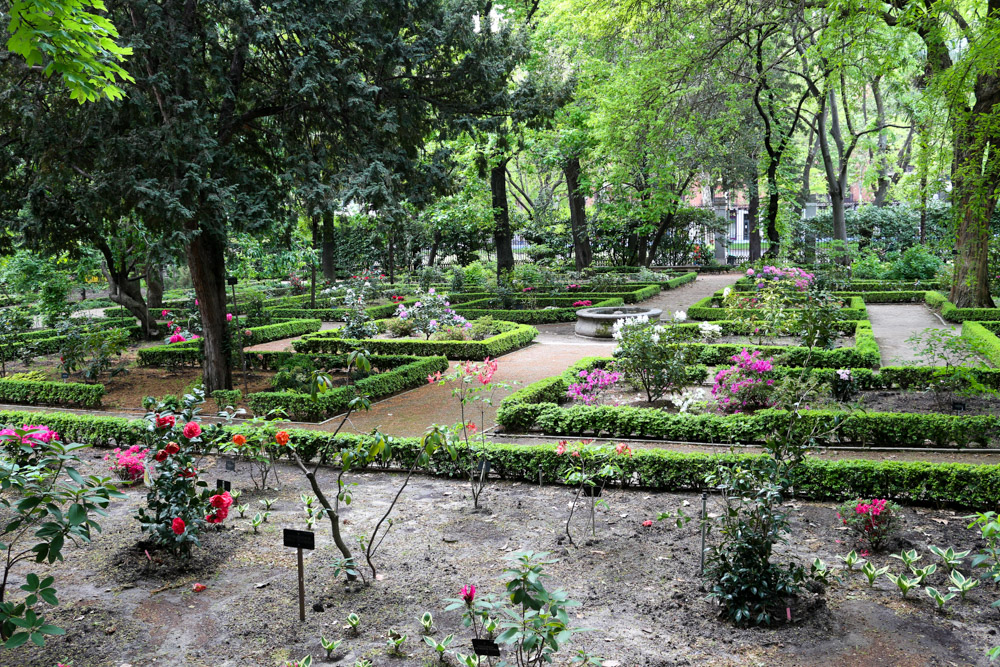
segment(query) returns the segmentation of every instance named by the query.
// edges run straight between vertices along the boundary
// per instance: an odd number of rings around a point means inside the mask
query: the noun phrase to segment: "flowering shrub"
[[[111,461],[109,468],[119,479],[125,482],[134,482],[143,479],[145,471],[145,458],[149,451],[139,445],[133,445],[127,449],[115,448],[111,454],[105,455],[104,461]]]
[[[340,335],[345,338],[352,339],[363,339],[374,338],[378,333],[378,327],[366,311],[366,299],[363,291],[357,291],[349,288],[345,292],[342,303],[345,313],[344,318],[345,324],[340,330]]]
[[[580,381],[570,384],[567,391],[567,395],[571,400],[583,402],[586,406],[597,402],[602,392],[614,386],[621,378],[621,374],[617,372],[596,368],[590,371],[582,370],[577,374]]]
[[[710,340],[722,337],[722,329],[721,325],[706,321],[698,322],[698,330],[702,339]]]
[[[577,301],[573,303],[574,308],[575,307],[588,307],[592,305],[592,301],[590,300],[580,300],[582,301]]]
[[[727,369],[720,370],[715,377],[712,392],[720,412],[729,413],[751,412],[755,410],[769,407],[774,403],[771,399],[773,380],[764,377],[773,367],[772,359],[761,359],[759,351],[748,352],[745,348],[739,353],[730,358],[734,365]]]
[[[33,465],[37,463],[39,446],[60,441],[60,437],[58,433],[43,425],[23,425],[19,429],[11,427],[0,429],[0,445],[5,456],[20,466]]]
[[[850,401],[857,393],[857,387],[850,369],[838,369],[835,373],[832,385],[832,394],[838,401],[845,402]]]
[[[867,545],[873,551],[877,551],[884,547],[888,541],[900,528],[899,512],[901,508],[895,503],[885,499],[873,499],[868,500],[860,499],[842,504],[837,514],[843,525],[850,529],[862,543]]]
[[[748,269],[746,275],[757,280],[756,287],[760,289],[765,287],[766,283],[770,282],[781,281],[791,282],[798,291],[807,291],[815,280],[815,275],[796,267],[788,267],[780,268],[768,265],[762,268],[759,272],[755,272],[754,269]]]
[[[615,361],[614,370],[620,372],[631,385],[644,389],[650,402],[660,399],[666,394],[683,387],[687,377],[686,372],[688,367],[695,362],[697,353],[688,346],[680,344],[689,341],[694,335],[692,331],[687,331],[678,325],[681,319],[651,325],[646,315],[616,321],[612,329],[612,337],[619,343],[614,353]]]
[[[211,495],[205,482],[199,480],[196,465],[197,449],[202,443],[202,428],[194,418],[194,404],[204,399],[199,396],[187,400],[184,415],[188,420],[182,428],[168,415],[155,411],[147,415],[147,442],[157,448],[150,471],[152,477],[145,507],[140,507],[137,516],[143,532],[149,533],[155,543],[181,557],[189,557],[192,546],[200,546],[198,535],[208,516],[218,516],[212,509]]]
[[[467,320],[452,309],[446,295],[436,293],[434,288],[430,288],[417,302],[408,307],[403,304],[398,305],[396,315],[400,320],[406,320],[412,324],[414,333],[423,334],[428,340],[436,332],[444,327],[457,326],[468,329],[472,326]]]

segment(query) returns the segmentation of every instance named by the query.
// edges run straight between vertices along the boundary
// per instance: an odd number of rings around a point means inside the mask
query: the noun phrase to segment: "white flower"
[[[659,344],[660,340],[660,335],[656,333],[653,333],[651,337],[652,342],[655,344]]]
[[[653,329],[654,333],[659,334],[661,334],[665,332],[665,328],[661,325],[657,325],[653,327]]]
[[[682,322],[687,319],[686,311],[674,311],[674,320]]]
[[[726,298],[731,294],[732,288],[730,287],[726,287],[723,291],[723,297]]]
[[[836,371],[837,374],[842,381],[851,381],[851,373],[850,369],[841,369]]]
[[[615,340],[619,340],[619,342],[622,338],[622,334],[620,330],[613,330],[612,337]]]

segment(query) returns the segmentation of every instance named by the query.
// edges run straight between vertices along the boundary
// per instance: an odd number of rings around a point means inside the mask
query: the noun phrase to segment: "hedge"
[[[255,415],[263,415],[275,409],[282,409],[289,418],[301,421],[316,421],[343,413],[351,400],[357,396],[357,390],[375,400],[400,392],[427,384],[427,376],[439,371],[447,371],[449,363],[444,356],[428,357],[411,357],[410,362],[395,368],[360,379],[351,387],[338,387],[318,396],[318,403],[314,403],[308,394],[285,392],[261,392],[248,395],[248,403]],[[373,357],[373,366],[377,364],[378,357]]]
[[[1000,339],[996,334],[989,326],[993,322],[982,322],[966,321],[962,323],[961,335],[967,338],[972,339],[978,342],[982,348],[985,356],[989,362],[995,366],[1000,366]]]
[[[940,311],[941,316],[946,320],[953,322],[978,321],[1000,321],[1000,308],[959,308],[949,301],[945,295],[936,291],[926,291],[925,296],[925,301],[927,305],[936,310]]]
[[[98,384],[91,384],[0,379],[0,403],[69,407],[95,408],[100,406],[102,398],[105,393],[105,386]]]
[[[300,319],[305,318],[314,318],[327,322],[344,320],[347,310],[343,308],[319,308],[315,309],[298,307],[280,307],[268,307],[266,311],[276,318]],[[364,310],[372,320],[392,317],[396,313],[398,304],[394,303],[389,303],[369,307]],[[416,302],[415,298],[403,300],[403,304],[410,305]]]
[[[495,309],[489,307],[493,299],[482,299],[455,306],[455,312],[470,320],[485,317],[491,317],[497,320],[527,324],[543,324],[576,321],[576,312],[585,306],[573,306],[572,304],[582,300],[592,300],[591,307],[610,307],[621,306],[625,303],[622,298],[614,297],[598,300],[588,299],[583,295],[565,298],[539,298],[534,300],[532,309],[517,310]],[[521,302],[533,303],[522,299],[516,299]]]
[[[687,309],[687,315],[689,319],[698,320],[728,320],[733,318],[736,310],[753,311],[753,309],[740,309],[726,308],[717,306],[721,301],[721,294],[717,293],[701,299]],[[847,305],[839,310],[843,320],[864,320],[868,317],[864,299],[859,296],[846,296]]]
[[[819,501],[838,501],[860,497],[885,497],[901,503],[945,505],[982,511],[1000,509],[1000,466],[971,464],[856,460],[827,460],[808,456],[795,473],[792,481],[796,497]],[[624,469],[623,479],[610,481],[659,492],[693,492],[712,489],[706,484],[706,476],[721,467],[748,463],[760,455],[744,454],[681,453],[668,450],[636,448],[630,458],[616,460]],[[146,423],[139,419],[16,411],[0,412],[0,424],[42,423],[59,432],[65,440],[107,446],[112,439],[119,446],[140,442]],[[554,444],[532,445],[488,443],[473,454],[490,460],[491,471],[503,479],[514,481],[538,481],[539,469],[549,483],[562,483],[566,457],[558,455]],[[335,438],[326,432],[304,429],[289,429],[290,439],[302,456],[311,461],[323,453],[329,458],[338,450],[371,441],[371,435],[340,434]],[[458,461],[454,461],[446,451],[439,450],[425,469],[429,474],[457,478],[472,464],[472,453],[460,445]],[[389,465],[406,468],[411,464],[422,446],[417,438],[395,438]]]
[[[941,288],[941,283],[937,281],[924,281],[916,280],[912,281],[896,280],[853,280],[848,285],[845,291],[861,293],[895,291],[917,291],[922,292]],[[734,288],[741,290],[754,288],[759,282],[756,278],[742,277],[734,283]]]
[[[365,349],[376,355],[444,356],[454,360],[480,360],[490,357],[494,358],[526,345],[538,335],[538,330],[529,325],[505,321],[495,321],[500,333],[481,341],[442,341],[411,339],[341,339],[336,330],[320,332],[293,342],[293,347],[297,352],[310,353],[345,353],[355,349]],[[384,330],[388,320],[377,320],[380,330]]]
[[[65,337],[59,334],[57,329],[45,329],[43,330],[24,332],[23,339],[32,346],[34,354],[38,356],[60,353]],[[111,328],[121,328],[126,330],[132,339],[136,339],[142,336],[142,330],[135,318],[111,318],[99,320],[81,322],[79,324],[85,331],[98,326],[103,330]]]
[[[203,339],[167,344],[139,350],[138,357],[140,365],[153,367],[162,366],[198,365],[203,358]],[[311,319],[295,319],[279,323],[250,328],[252,335],[249,342],[253,345],[299,336],[319,331],[322,325],[321,320]]]
[[[696,280],[698,273],[697,271],[692,271],[680,275],[676,277],[660,283],[661,289],[674,289],[682,285]]]

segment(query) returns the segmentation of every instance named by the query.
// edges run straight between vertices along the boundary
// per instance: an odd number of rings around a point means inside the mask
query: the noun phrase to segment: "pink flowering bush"
[[[601,393],[609,389],[619,382],[622,376],[620,372],[608,371],[600,368],[596,368],[589,371],[581,370],[578,374],[579,381],[569,385],[566,396],[572,400],[581,402],[587,405],[592,405],[599,400]]]
[[[36,451],[39,445],[49,444],[54,441],[61,441],[58,433],[43,425],[24,425],[19,428],[7,427],[0,430],[0,443],[4,456],[12,460],[21,466],[36,464],[38,457]]]
[[[873,499],[858,499],[844,503],[840,508],[837,514],[843,525],[850,529],[861,543],[873,551],[877,551],[883,548],[891,537],[899,531],[901,522],[899,517],[900,507],[895,503],[886,499]]]
[[[795,287],[798,291],[807,291],[815,279],[815,275],[797,267],[787,267],[781,268],[769,265],[756,272],[752,269],[748,269],[746,275],[749,278],[756,278],[757,282],[756,287],[760,289],[764,288],[768,282],[785,281],[793,283]]]
[[[588,307],[592,305],[592,301],[590,300],[581,300],[573,303],[574,308],[575,307]]]
[[[773,369],[773,359],[762,359],[759,351],[748,352],[745,348],[739,353],[730,358],[734,365],[727,369],[720,370],[715,376],[712,394],[716,401],[718,410],[724,413],[734,413],[749,412],[773,406],[772,396],[774,380],[765,376]]]
[[[125,482],[133,482],[143,479],[145,471],[145,457],[150,451],[137,445],[133,445],[127,449],[115,448],[111,454],[106,454],[103,461],[110,462],[109,469],[121,480]]]

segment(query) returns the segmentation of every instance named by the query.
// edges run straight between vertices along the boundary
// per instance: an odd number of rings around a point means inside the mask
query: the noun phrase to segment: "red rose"
[[[170,441],[167,445],[163,450],[169,455],[177,454],[179,451],[179,446],[176,442]]]
[[[191,422],[186,423],[183,429],[183,434],[185,438],[192,439],[198,437],[201,433],[201,429],[200,425],[196,422],[191,421]]]
[[[220,509],[215,512],[206,516],[206,521],[211,524],[220,524],[226,519],[228,515],[228,511]]]
[[[183,534],[186,528],[186,525],[183,519],[179,518],[174,518],[172,522],[172,529],[175,534],[179,535]]]
[[[288,444],[289,440],[289,434],[284,430],[276,432],[275,439],[279,445],[284,446]]]
[[[157,462],[161,462],[165,461],[169,454],[164,450],[159,450],[154,457]]]
[[[188,469],[178,472],[178,476],[182,478],[193,478],[197,476],[197,472],[192,469]]]

